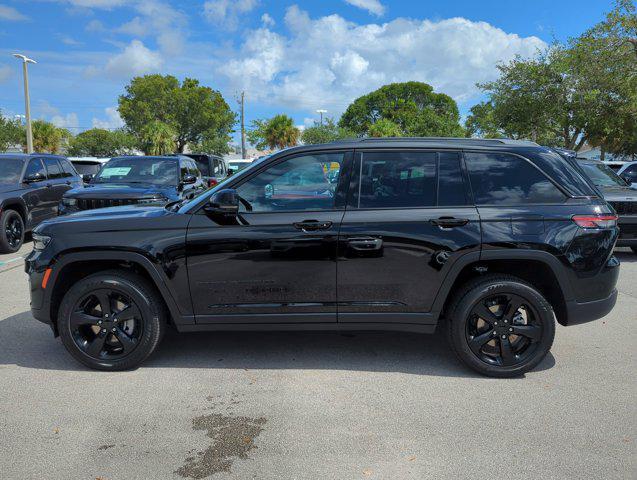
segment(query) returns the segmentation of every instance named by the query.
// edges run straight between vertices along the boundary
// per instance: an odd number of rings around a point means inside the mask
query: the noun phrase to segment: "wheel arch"
[[[18,212],[21,216],[23,220],[24,224],[26,230],[30,230],[31,224],[29,213],[27,206],[23,199],[18,197],[13,198],[4,199],[0,205],[0,211],[9,210],[14,210]]]

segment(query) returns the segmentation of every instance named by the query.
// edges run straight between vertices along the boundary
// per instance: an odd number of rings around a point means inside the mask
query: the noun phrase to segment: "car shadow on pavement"
[[[618,252],[617,249],[614,253],[615,256],[619,259],[621,263],[628,263],[637,262],[637,254],[636,254],[630,250],[626,249]]]
[[[392,332],[349,333],[345,334],[320,332],[217,332],[179,333],[169,330],[158,349],[140,368],[192,368],[345,370],[375,372],[398,372],[421,375],[456,377],[482,377],[463,366],[454,356],[440,331],[432,335]],[[0,365],[16,365],[26,368],[62,370],[87,370],[66,352],[59,339],[54,339],[49,327],[35,320],[28,311],[0,321]],[[550,369],[556,362],[550,353],[534,371]]]

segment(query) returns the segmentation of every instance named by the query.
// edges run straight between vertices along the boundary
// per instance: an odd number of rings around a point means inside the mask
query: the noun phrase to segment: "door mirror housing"
[[[197,179],[197,176],[192,174],[185,174],[182,180],[182,184],[185,185],[193,184],[196,183]]]
[[[207,213],[215,215],[220,215],[228,217],[232,217],[238,215],[239,205],[239,196],[235,189],[223,189],[212,194],[204,208]]]
[[[27,176],[24,178],[24,182],[27,183],[35,183],[40,182],[46,180],[46,176],[41,173],[36,173]]]
[[[94,178],[94,174],[82,174],[81,176],[83,182],[88,184]]]

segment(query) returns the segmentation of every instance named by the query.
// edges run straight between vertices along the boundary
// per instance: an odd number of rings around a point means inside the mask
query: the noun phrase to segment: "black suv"
[[[204,180],[209,187],[211,187],[223,181],[228,175],[228,170],[225,162],[222,157],[214,155],[204,154],[185,154],[186,156],[191,158],[196,162],[197,166],[201,173]]]
[[[65,214],[85,210],[135,204],[162,205],[184,199],[192,199],[207,187],[194,161],[186,156],[170,156],[131,156],[115,157],[106,163],[85,187],[69,191],[64,195],[60,207],[60,213]]]
[[[601,161],[584,159],[577,160],[583,170],[599,190],[600,190],[604,197],[615,210],[619,217],[618,222],[620,229],[620,234],[616,246],[621,247],[629,247],[637,254],[637,190],[633,189],[624,179],[619,176],[608,166]]]
[[[461,139],[368,139],[288,149],[244,170],[194,200],[166,206],[111,209],[82,213],[48,222],[35,229],[34,250],[25,263],[31,285],[33,316],[50,325],[75,359],[95,369],[118,370],[136,366],[154,352],[168,324],[183,332],[219,330],[396,330],[431,334],[438,326],[446,330],[453,350],[466,365],[484,374],[502,377],[519,375],[535,367],[551,349],[557,323],[570,325],[604,317],[615,305],[619,263],[612,252],[618,236],[617,215],[578,170],[556,154],[531,142]]]
[[[41,154],[0,154],[0,253],[13,253],[21,247],[25,234],[42,221],[58,215],[58,204],[66,190],[83,185],[81,178],[66,158],[58,156]]]

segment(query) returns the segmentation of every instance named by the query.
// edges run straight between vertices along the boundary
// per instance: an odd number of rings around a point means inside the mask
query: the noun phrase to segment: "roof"
[[[40,157],[56,157],[67,158],[62,155],[45,153],[39,153],[35,152],[30,154],[24,153],[12,153],[6,152],[8,153],[0,153],[0,158],[22,158],[26,159],[31,158],[35,156]]]

